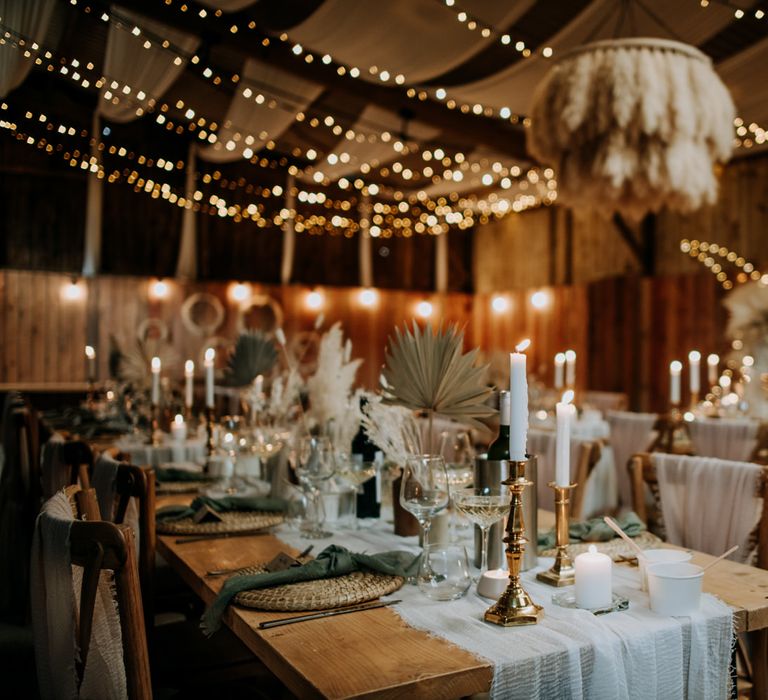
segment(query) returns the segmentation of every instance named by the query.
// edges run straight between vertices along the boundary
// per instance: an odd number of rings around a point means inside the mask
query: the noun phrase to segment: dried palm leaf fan
[[[690,211],[714,202],[718,193],[714,164],[728,160],[732,150],[735,110],[730,94],[714,70],[710,59],[697,49],[682,42],[655,38],[626,38],[590,42],[562,56],[535,91],[531,113],[532,123],[527,136],[528,149],[534,157],[558,169],[558,199],[567,205],[619,213],[636,220],[664,206],[680,211]],[[639,0],[635,3],[670,33],[669,29]]]
[[[277,350],[273,342],[262,333],[258,331],[247,331],[240,334],[237,340],[234,350],[228,360],[226,371],[227,382],[230,386],[241,387],[251,384],[258,375],[268,375],[277,361]]]
[[[454,325],[434,330],[430,324],[422,331],[414,320],[413,330],[396,328],[394,339],[390,337],[389,346],[386,352],[382,394],[387,403],[402,405],[412,410],[426,411],[430,422],[429,431],[429,441],[432,435],[432,418],[436,414],[482,428],[477,418],[493,415],[496,411],[484,403],[493,391],[482,382],[488,367],[475,367],[477,349],[463,354],[463,333]],[[431,452],[431,446],[427,444],[426,449]]]

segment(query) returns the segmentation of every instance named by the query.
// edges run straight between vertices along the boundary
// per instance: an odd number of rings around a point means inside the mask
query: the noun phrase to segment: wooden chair
[[[762,422],[758,430],[757,443],[753,452],[750,458],[750,461],[762,465],[768,465],[768,423]]]
[[[139,699],[152,698],[152,690],[148,653],[133,535],[128,527],[104,521],[76,520],[71,523],[69,534],[71,563],[83,567],[82,586],[76,628],[79,657],[76,667],[80,679],[85,668],[91,644],[99,580],[102,570],[114,571],[118,613],[120,618],[122,642],[128,697]],[[79,485],[66,488],[75,516],[83,515],[78,504]]]
[[[640,453],[632,457],[628,465],[632,486],[633,502],[633,509],[643,522],[647,523],[649,529],[666,541],[666,534],[661,507],[661,500],[658,479],[650,453]],[[758,488],[757,496],[763,500],[761,516],[755,532],[757,548],[756,566],[768,569],[768,470],[764,469]],[[649,489],[654,503],[650,509],[646,499],[646,493],[645,486]]]
[[[603,443],[599,440],[582,442],[579,451],[579,456],[573,476],[573,480],[577,485],[572,494],[571,499],[571,512],[573,518],[579,520],[584,519],[586,514],[583,511],[587,480],[602,456],[602,451]]]

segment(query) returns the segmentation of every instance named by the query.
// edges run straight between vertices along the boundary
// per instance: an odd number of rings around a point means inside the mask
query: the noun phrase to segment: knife
[[[362,604],[345,608],[330,610],[287,618],[281,618],[273,620],[261,622],[258,626],[259,629],[269,629],[275,627],[287,625],[299,622],[317,619],[361,611],[375,609],[399,603],[402,600],[391,600],[389,601],[378,601],[371,603]]]
[[[212,533],[187,537],[175,540],[175,544],[179,545],[208,540],[225,538],[255,536],[271,534],[271,529],[261,529],[257,530],[249,530],[236,532],[222,533]]]

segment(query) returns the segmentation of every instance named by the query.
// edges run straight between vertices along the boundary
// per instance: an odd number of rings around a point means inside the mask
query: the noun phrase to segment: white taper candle
[[[526,368],[526,357],[522,352],[531,344],[528,339],[516,346],[516,352],[510,354],[510,460],[523,462],[526,458],[527,432],[529,418],[528,411],[528,394]]]

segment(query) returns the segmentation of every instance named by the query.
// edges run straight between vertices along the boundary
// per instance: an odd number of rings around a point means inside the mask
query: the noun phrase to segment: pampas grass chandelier
[[[731,96],[706,55],[690,45],[671,40],[654,38],[625,38],[590,42],[564,55],[549,72],[535,93],[528,136],[528,149],[535,158],[558,169],[558,199],[572,206],[619,213],[635,220],[662,207],[688,212],[715,201],[717,194],[715,163],[727,161],[732,151],[735,110]]]

